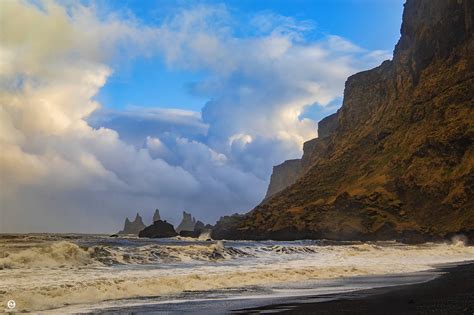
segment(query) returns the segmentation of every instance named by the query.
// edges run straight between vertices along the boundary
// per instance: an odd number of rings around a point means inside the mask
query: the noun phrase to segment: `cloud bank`
[[[272,166],[300,155],[303,142],[316,136],[316,122],[302,115],[310,106],[326,106],[341,96],[345,80],[350,74],[378,63],[388,56],[385,52],[365,50],[338,36],[328,36],[316,41],[305,41],[305,34],[313,29],[311,23],[265,13],[256,15],[246,22],[252,32],[244,36],[237,34],[238,24],[226,6],[198,6],[179,11],[159,25],[147,26],[135,19],[112,13],[100,16],[94,7],[75,5],[63,6],[51,1],[39,3],[7,1],[1,4],[0,21],[2,28],[0,35],[0,180],[1,187],[0,232],[58,231],[109,232],[119,228],[125,216],[141,210],[146,220],[150,220],[154,208],[160,208],[164,217],[176,222],[182,210],[190,210],[199,218],[213,222],[221,215],[248,210],[257,204],[264,196]],[[104,107],[94,99],[113,72],[112,60],[145,57],[164,58],[169,67],[189,71],[206,71],[206,78],[189,86],[189,92],[209,99],[200,113],[182,110],[134,107],[119,111]]]

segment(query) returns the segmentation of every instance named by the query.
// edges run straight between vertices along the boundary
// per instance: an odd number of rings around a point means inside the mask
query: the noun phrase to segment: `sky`
[[[260,202],[265,194],[272,168],[287,159],[301,157],[303,143],[317,136],[317,121],[334,112],[341,106],[345,80],[351,74],[371,68],[392,57],[393,48],[398,39],[403,5],[402,0],[266,1],[110,1],[8,1],[0,2],[0,199],[0,232],[113,232],[119,230],[126,216],[133,218],[138,210],[149,224],[155,208],[159,208],[163,218],[178,224],[183,210],[192,212],[196,218],[212,224],[222,215],[249,211]]]

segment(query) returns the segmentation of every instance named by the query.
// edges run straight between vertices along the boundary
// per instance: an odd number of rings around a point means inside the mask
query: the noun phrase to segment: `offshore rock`
[[[161,220],[160,213],[159,214],[159,209],[156,209],[154,214],[153,217],[153,222]]]
[[[177,236],[178,234],[175,230],[172,224],[165,222],[167,221],[157,220],[151,225],[145,228],[141,231],[140,231],[138,235],[139,237],[158,238],[165,238]]]
[[[199,238],[201,234],[206,233],[211,233],[213,227],[209,224],[205,224],[201,221],[199,220],[195,222],[194,229],[193,231],[185,230],[181,230],[179,233],[180,236],[184,237]]]
[[[195,231],[191,231],[184,230],[180,231],[179,235],[183,237],[196,238],[198,238],[200,236],[201,232]]]
[[[135,219],[132,223],[127,217],[124,224],[124,229],[121,231],[117,233],[119,234],[129,234],[136,235],[147,226],[143,223],[142,217],[141,217],[138,212]]]
[[[196,225],[196,220],[191,214],[186,212],[187,211],[183,211],[183,217],[181,222],[177,228],[176,230],[179,234],[182,231],[194,231],[195,223]]]

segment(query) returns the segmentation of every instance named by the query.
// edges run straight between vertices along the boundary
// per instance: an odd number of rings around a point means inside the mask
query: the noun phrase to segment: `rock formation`
[[[183,237],[187,237],[198,238],[201,234],[206,233],[210,234],[212,230],[213,226],[209,224],[205,224],[201,221],[196,221],[193,217],[191,222],[194,222],[194,228],[193,230],[189,230],[183,229],[179,231],[179,235]],[[189,220],[189,216],[188,218],[185,220]],[[184,222],[184,217],[183,220]]]
[[[195,225],[194,227],[194,231],[201,233],[202,232],[206,229],[206,226],[202,221],[198,220]]]
[[[154,214],[153,217],[153,222],[161,220],[160,213],[159,214],[159,209],[156,209]]]
[[[187,211],[183,211],[183,217],[181,222],[177,228],[176,230],[179,234],[182,231],[194,231],[195,223],[196,225],[196,220],[191,214],[186,212]]]
[[[145,228],[141,231],[140,231],[138,235],[139,237],[158,238],[164,238],[177,236],[178,234],[175,230],[172,224],[165,222],[167,221],[158,220],[153,222],[153,224]]]
[[[318,138],[325,138],[329,136],[336,130],[338,125],[337,115],[336,113],[322,119],[318,124]]]
[[[288,160],[279,165],[273,167],[273,170],[267,192],[265,198],[266,199],[281,191],[285,188],[291,185],[296,182],[300,175],[301,171],[301,159],[294,159],[292,160]]]
[[[179,235],[183,237],[196,238],[198,238],[199,237],[201,233],[193,230],[194,231],[181,230],[183,231],[180,231]]]
[[[337,114],[333,114],[321,120],[318,124],[318,138],[309,141],[304,144],[303,151],[304,153],[302,158],[300,159],[287,160],[281,164],[274,167],[270,180],[269,186],[264,200],[265,200],[293,184],[311,167],[313,159],[313,154],[319,154],[325,150],[329,139],[325,139],[336,130],[337,124]]]
[[[393,60],[386,61],[376,68],[353,75],[346,82],[343,104],[336,114],[319,122],[319,138],[305,142],[300,168],[290,176],[285,188],[273,195],[273,185],[279,188],[286,185],[269,184],[272,188],[267,199],[246,215],[237,215],[222,218],[215,226],[212,236],[216,239],[279,239],[322,238],[343,240],[396,239],[408,242],[441,239],[457,233],[473,235],[474,227],[474,75],[473,0],[408,0],[405,5],[400,39],[395,48]]]
[[[123,230],[118,233],[119,234],[131,234],[136,235],[142,230],[146,227],[143,222],[142,217],[141,217],[138,212],[135,219],[132,223],[127,217],[125,221]]]

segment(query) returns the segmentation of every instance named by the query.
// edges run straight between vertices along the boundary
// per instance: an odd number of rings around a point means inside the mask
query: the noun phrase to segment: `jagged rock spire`
[[[137,234],[146,227],[143,222],[142,218],[138,212],[137,213],[134,221],[132,223],[127,217],[125,220],[124,226],[123,230],[118,233],[121,234]]]
[[[153,217],[153,222],[155,222],[159,220],[161,220],[159,209],[156,209],[154,214]]]
[[[196,221],[192,216],[191,214],[186,212],[187,211],[183,211],[183,217],[181,222],[177,228],[176,230],[178,233],[182,231],[194,231],[194,228]]]

